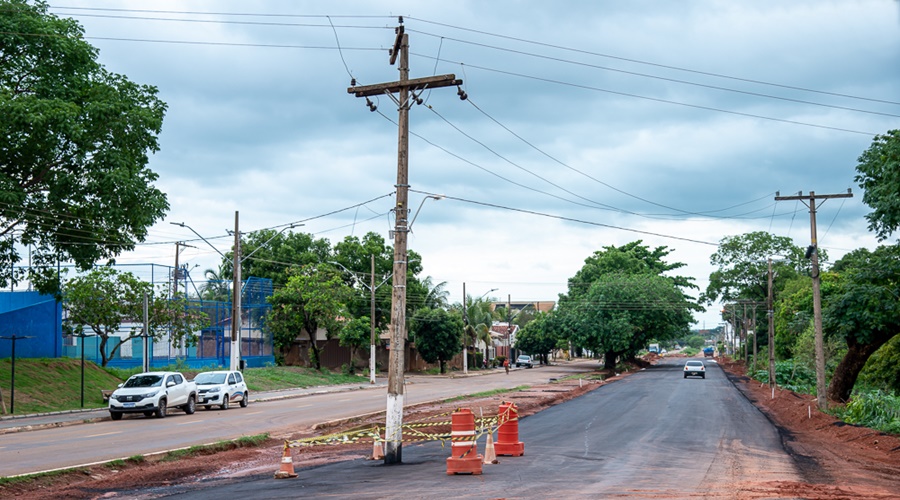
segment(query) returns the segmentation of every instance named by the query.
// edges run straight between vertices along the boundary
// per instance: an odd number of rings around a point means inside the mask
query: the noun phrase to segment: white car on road
[[[208,410],[214,405],[220,406],[223,410],[228,408],[231,403],[239,403],[241,407],[246,407],[249,402],[249,392],[241,372],[237,371],[211,371],[198,374],[193,380],[198,389],[198,397],[197,404]]]
[[[181,409],[187,414],[194,414],[197,397],[197,389],[194,383],[185,379],[181,373],[175,372],[147,372],[131,376],[112,393],[109,400],[109,409],[110,417],[114,420],[120,420],[124,413],[143,413],[147,418],[154,415],[159,418],[165,418],[168,408],[175,407]]]

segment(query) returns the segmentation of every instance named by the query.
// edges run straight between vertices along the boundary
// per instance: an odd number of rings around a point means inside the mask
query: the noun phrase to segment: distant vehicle
[[[531,357],[527,355],[519,355],[516,360],[515,365],[517,368],[523,366],[527,368],[533,368],[533,361]]]
[[[219,405],[223,410],[227,410],[232,402],[239,403],[241,407],[247,407],[249,402],[249,392],[241,373],[237,371],[212,371],[200,373],[194,378],[194,382],[197,386],[198,394],[197,404],[201,405],[208,411],[212,405]]]
[[[659,344],[650,344],[648,350],[650,353],[654,353],[658,354],[660,353],[660,349]]]
[[[159,418],[164,418],[171,407],[179,408],[187,414],[194,414],[198,389],[194,383],[185,379],[181,373],[175,372],[146,372],[132,375],[112,393],[109,399],[109,412],[112,420],[120,420],[124,413],[143,413],[147,418],[154,415]]]
[[[703,361],[697,360],[688,360],[684,366],[683,375],[685,379],[689,376],[698,376],[705,379],[705,365]]]
[[[713,357],[715,349],[711,346],[708,346],[703,349],[704,356],[707,357]]]
[[[662,349],[660,354],[667,354],[668,351],[666,349]]]

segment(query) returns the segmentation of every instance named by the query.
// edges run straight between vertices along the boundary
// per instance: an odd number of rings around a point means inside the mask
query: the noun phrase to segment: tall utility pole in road
[[[375,311],[375,256],[373,252],[370,257],[370,266],[371,270],[370,279],[370,384],[376,384],[376,358]]]
[[[847,193],[820,195],[816,195],[814,191],[810,191],[806,197],[801,192],[794,196],[782,196],[776,192],[775,201],[788,201],[795,200],[803,203],[810,209],[811,243],[806,253],[807,258],[811,258],[811,272],[813,292],[814,323],[815,333],[816,375],[817,403],[819,410],[827,410],[827,400],[825,392],[825,370],[824,347],[822,320],[819,267],[817,247],[816,210],[816,199],[849,198],[853,196],[849,188]]]
[[[400,25],[395,29],[396,37],[390,55],[390,65],[395,64],[399,55],[399,81],[363,86],[350,86],[348,93],[361,97],[387,95],[397,104],[399,113],[398,126],[398,161],[396,191],[394,243],[393,283],[391,317],[391,333],[386,414],[384,461],[386,465],[402,463],[402,420],[403,414],[406,324],[406,291],[408,219],[408,160],[409,110],[412,104],[422,102],[419,94],[426,89],[461,85],[463,80],[457,80],[453,74],[434,76],[409,80],[408,56],[409,41],[400,17]],[[458,93],[462,99],[466,94],[460,89]],[[370,109],[374,111],[374,105],[367,99]]]

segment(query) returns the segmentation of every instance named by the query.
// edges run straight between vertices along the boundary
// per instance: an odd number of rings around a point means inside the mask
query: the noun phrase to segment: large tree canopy
[[[632,356],[652,338],[660,340],[674,338],[686,332],[692,320],[692,312],[701,308],[686,294],[685,289],[696,288],[691,278],[664,275],[669,271],[683,267],[682,263],[668,263],[663,260],[671,251],[665,247],[649,249],[637,241],[619,247],[609,246],[587,258],[584,265],[569,282],[569,293],[560,296],[560,309],[554,313],[554,332],[564,332],[575,346],[605,354],[606,368],[615,368],[616,359],[622,356]]]
[[[826,305],[823,312],[823,325],[829,333],[838,335],[847,341],[848,351],[836,369],[828,390],[828,397],[839,402],[848,400],[860,372],[871,355],[900,332],[900,245],[880,247],[873,251],[858,249],[844,256],[834,267],[840,279],[835,291],[826,296]]]
[[[900,225],[900,156],[900,130],[893,130],[875,137],[871,146],[859,158],[855,180],[864,191],[863,202],[874,210],[866,216],[869,223],[869,229],[875,232],[880,241],[887,239]]]
[[[20,244],[31,246],[31,280],[40,291],[55,292],[59,290],[56,267],[58,261],[71,261],[84,271],[102,259],[112,259],[146,238],[148,228],[163,216],[169,207],[165,195],[152,185],[158,176],[147,168],[148,154],[158,150],[157,136],[162,126],[166,105],[158,99],[156,87],[135,84],[123,76],[108,71],[96,61],[98,51],[83,39],[83,29],[73,20],[50,15],[44,1],[0,0],[0,169],[0,236],[15,234]],[[22,278],[21,272],[10,272],[22,259],[10,238],[2,238],[0,245],[0,287]]]

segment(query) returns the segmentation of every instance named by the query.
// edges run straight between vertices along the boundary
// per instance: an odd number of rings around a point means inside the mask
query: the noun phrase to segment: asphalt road
[[[127,415],[120,421],[103,421],[0,435],[0,477],[40,472],[153,453],[269,432],[274,437],[290,433],[293,429],[331,420],[385,410],[386,390],[383,386],[371,389],[311,395],[250,404],[247,408],[233,407],[227,411],[198,409],[193,416],[174,410],[164,419],[146,418],[139,414]],[[511,371],[507,376],[501,369],[486,375],[455,378],[419,376],[407,376],[406,404],[413,404],[494,389],[547,382],[549,378],[586,371],[597,366],[596,362],[587,361]],[[34,419],[45,424],[47,417]]]
[[[276,480],[270,474],[236,480],[222,479],[199,484],[168,487],[172,498],[209,499],[233,498],[252,499],[291,498],[602,498],[618,496],[656,498],[690,498],[708,496],[729,498],[729,489],[737,481],[801,481],[790,456],[784,452],[776,428],[729,383],[721,369],[712,362],[706,379],[682,378],[682,360],[668,359],[651,368],[599,388],[583,396],[523,419],[520,423],[520,439],[526,444],[524,457],[501,457],[498,465],[486,465],[480,476],[447,476],[445,463],[450,451],[435,443],[403,447],[403,465],[386,466],[381,462],[358,460],[307,468],[295,463],[299,478]]]

